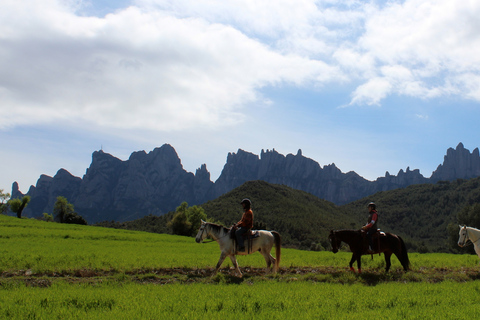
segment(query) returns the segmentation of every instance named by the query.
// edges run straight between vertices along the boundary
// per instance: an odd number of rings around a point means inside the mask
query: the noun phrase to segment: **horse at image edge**
[[[463,247],[467,244],[468,240],[469,241],[474,244],[474,249],[476,253],[479,257],[480,259],[480,230],[471,227],[463,226],[459,226],[460,228],[459,235],[458,246]]]

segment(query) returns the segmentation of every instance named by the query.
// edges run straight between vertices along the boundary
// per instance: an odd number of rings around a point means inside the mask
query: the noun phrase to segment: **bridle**
[[[475,240],[473,240],[469,237],[469,233],[467,227],[465,226],[461,228],[464,229],[465,229],[465,235],[462,245],[463,246],[467,245],[467,242],[470,241],[470,243],[474,244],[480,240],[480,237]]]
[[[331,244],[332,246],[332,250],[338,250],[338,246],[337,239],[335,232],[336,231],[332,231],[332,232],[329,237],[330,239]]]
[[[200,227],[202,231],[202,232],[200,236],[201,240],[202,239],[201,243],[207,243],[215,241],[215,238],[214,240],[212,236],[212,240],[208,241],[205,241],[201,238],[203,238],[203,235],[207,226],[208,225],[204,224]],[[208,237],[208,234],[207,235]]]
[[[223,238],[227,236],[228,236],[228,232],[227,234],[223,236],[218,238],[218,236],[215,240],[215,237],[212,236],[212,240],[208,241],[203,241],[202,239],[201,243],[207,243],[214,242]],[[203,233],[204,233],[207,226],[207,224],[203,224],[200,228],[201,228],[202,232],[200,236],[201,239],[203,237]],[[207,236],[208,238],[208,233]]]

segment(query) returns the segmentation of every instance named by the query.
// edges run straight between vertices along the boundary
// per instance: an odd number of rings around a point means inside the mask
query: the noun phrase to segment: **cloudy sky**
[[[259,155],[262,149],[276,150],[285,156],[302,148],[303,155],[316,161],[322,166],[334,163],[343,172],[354,171],[369,180],[410,167],[429,177],[443,159],[447,149],[461,142],[471,151],[480,145],[480,9],[480,1],[422,0],[361,1],[349,0],[89,0],[0,0],[0,188],[9,193],[13,182],[17,180],[23,193],[43,174],[53,176],[61,167],[82,178],[90,164],[92,152],[101,149],[125,161],[133,151],[150,151],[168,142],[175,148],[186,170],[192,172],[205,163],[213,181],[217,179],[229,153],[242,149]]]

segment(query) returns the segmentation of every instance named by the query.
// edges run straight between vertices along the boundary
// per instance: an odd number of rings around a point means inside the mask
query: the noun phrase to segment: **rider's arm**
[[[375,223],[377,219],[377,217],[378,217],[376,213],[372,215],[372,219],[368,224],[361,228],[364,230],[370,229]]]

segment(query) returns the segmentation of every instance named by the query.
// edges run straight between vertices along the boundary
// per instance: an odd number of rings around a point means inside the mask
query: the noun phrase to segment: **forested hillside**
[[[379,215],[379,227],[383,230],[401,235],[407,243],[407,247],[413,251],[428,252],[456,252],[458,248],[455,243],[455,239],[458,234],[458,224],[466,224],[476,227],[480,227],[472,225],[472,219],[461,215],[457,218],[462,211],[480,202],[480,177],[468,180],[459,179],[453,182],[441,181],[435,184],[429,184],[413,185],[405,188],[384,192],[377,193],[367,198],[356,201],[341,207],[352,217],[362,216],[365,221],[367,217],[365,204],[367,200],[376,202]]]
[[[345,211],[332,203],[318,198],[310,194],[281,185],[276,185],[261,181],[250,181],[216,199],[201,205],[207,215],[208,219],[229,227],[240,220],[242,215],[242,208],[239,202],[244,198],[249,198],[253,203],[252,207],[254,214],[254,229],[276,230],[281,234],[283,246],[311,250],[321,250],[328,246],[327,236],[331,229],[350,228],[356,226],[353,220],[347,215]],[[111,221],[98,223],[100,226],[155,232],[171,232],[166,225],[173,217],[173,211],[166,215],[158,217],[154,216],[149,216],[133,221],[121,223]]]
[[[250,181],[220,197],[201,205],[209,219],[229,227],[240,220],[242,213],[240,202],[243,198],[250,198],[253,204],[255,228],[279,231],[282,236],[284,246],[310,250],[320,250],[328,247],[327,235],[331,229],[358,229],[365,223],[368,216],[367,205],[370,201],[376,202],[379,215],[379,227],[384,231],[400,235],[405,241],[410,251],[423,252],[463,252],[456,245],[459,223],[480,228],[480,205],[475,205],[480,203],[480,177],[469,180],[457,180],[453,182],[439,182],[435,184],[413,185],[405,188],[381,192],[343,206],[337,206],[332,203],[318,198],[308,193],[280,185],[276,185],[261,181]],[[150,215],[140,219],[124,223],[112,222],[103,222],[98,225],[112,227],[163,233],[171,232],[167,225],[175,213],[171,212],[159,217]]]
[[[320,243],[323,247],[328,246],[327,236],[331,229],[350,228],[354,225],[354,221],[346,214],[344,210],[332,203],[318,198],[308,193],[290,188],[282,185],[276,185],[261,181],[250,181],[224,195],[201,206],[209,217],[222,222],[225,226],[229,226],[239,221],[242,215],[242,208],[239,202],[244,198],[249,198],[253,204],[254,220],[258,228],[278,231],[282,236],[282,240],[285,245],[303,249],[314,249]]]

